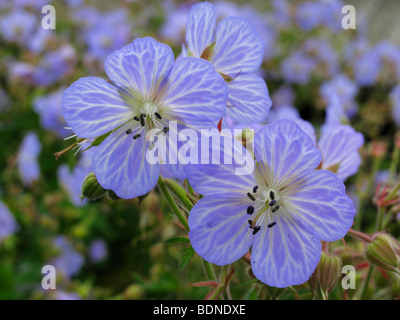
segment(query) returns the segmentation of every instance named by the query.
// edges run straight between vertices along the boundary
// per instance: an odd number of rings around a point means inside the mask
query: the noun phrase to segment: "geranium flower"
[[[36,134],[32,132],[28,132],[21,143],[18,154],[17,159],[19,174],[22,180],[25,185],[30,186],[36,181],[40,178],[40,167],[38,161],[38,157],[40,153],[41,149],[41,144]]]
[[[153,164],[146,161],[146,151],[153,145],[148,136],[149,130],[156,129],[162,135],[169,137],[169,122],[176,121],[181,127],[216,121],[222,117],[226,110],[227,91],[224,81],[209,62],[191,57],[181,59],[174,63],[174,54],[168,46],[147,37],[139,39],[108,56],[105,62],[105,70],[111,81],[107,81],[100,78],[92,77],[81,78],[65,91],[63,98],[63,112],[65,119],[76,135],[82,138],[104,137],[105,139],[94,151],[92,166],[99,183],[106,189],[112,189],[120,198],[132,198],[148,193],[155,185],[161,172],[159,163]]]
[[[221,20],[217,25],[215,7],[206,1],[193,6],[190,11],[186,31],[186,39],[187,47],[183,51],[183,56],[192,56],[210,61],[226,81],[229,91],[227,115],[237,122],[244,123],[260,122],[266,119],[272,104],[265,81],[254,73],[261,65],[265,48],[264,42],[251,23],[239,17],[228,17]]]
[[[246,175],[234,175],[236,164],[191,165],[189,180],[196,191],[204,195],[193,208],[189,216],[189,236],[192,246],[199,255],[210,262],[219,265],[229,264],[239,259],[251,249],[251,262],[253,273],[258,279],[271,286],[278,287],[301,284],[308,280],[318,263],[321,255],[321,241],[334,241],[343,237],[352,225],[355,212],[351,199],[346,196],[344,185],[334,173],[326,170],[315,170],[321,161],[321,154],[310,139],[298,125],[288,120],[280,120],[264,127],[254,135],[254,151],[256,162],[253,172]]]

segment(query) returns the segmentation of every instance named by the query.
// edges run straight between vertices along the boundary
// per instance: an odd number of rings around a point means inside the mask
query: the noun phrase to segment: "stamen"
[[[165,134],[169,131],[169,127],[165,127],[162,129]]]
[[[254,196],[250,193],[247,193],[247,196],[253,201],[255,201],[256,200]]]
[[[144,118],[146,117],[146,114],[141,114],[140,116],[140,120],[141,126],[145,126],[145,122]]]
[[[275,195],[273,191],[271,190],[269,195],[271,200],[274,200],[275,199]]]
[[[154,114],[157,118],[161,120],[162,118],[160,114],[156,112]]]
[[[276,222],[275,221],[273,222],[268,224],[267,227],[270,228],[272,228],[275,224],[276,226]]]
[[[257,185],[253,187],[253,193],[256,193],[258,188],[259,188]]]
[[[141,136],[140,134],[137,134],[133,136],[134,141],[135,140]]]
[[[252,228],[252,225],[253,221],[252,220],[248,220],[249,225],[250,223],[250,228]]]
[[[255,235],[259,230],[260,232],[261,227],[259,226],[255,226],[253,229],[253,235]]]
[[[247,209],[247,214],[249,214],[250,215],[254,213],[254,207],[253,206],[249,206]]]
[[[137,121],[140,121],[139,117],[135,116],[134,117],[133,119]]]
[[[132,129],[128,129],[127,131],[126,129],[126,134],[128,135],[132,133]]]
[[[155,143],[153,141],[152,145],[151,143],[148,149],[150,151],[155,147]]]
[[[271,212],[272,210],[272,214],[273,213],[277,211],[278,211],[279,207],[280,209],[279,205],[277,206],[272,208]]]
[[[272,200],[269,202],[269,206],[274,206],[276,204],[276,200]]]
[[[161,129],[162,130],[157,131],[156,134],[157,136],[165,132]]]

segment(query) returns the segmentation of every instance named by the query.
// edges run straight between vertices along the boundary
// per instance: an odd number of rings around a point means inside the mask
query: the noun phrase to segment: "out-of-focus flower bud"
[[[377,233],[372,242],[367,245],[365,250],[365,254],[369,262],[385,270],[394,272],[398,279],[400,276],[400,245],[399,241],[390,235],[385,233]]]
[[[308,282],[314,298],[316,298],[317,294],[321,294],[323,299],[328,299],[329,294],[335,286],[340,276],[342,264],[341,259],[337,256],[329,254],[322,252],[320,261],[314,272],[310,278]]]
[[[94,173],[89,173],[86,177],[82,185],[82,196],[92,201],[97,200],[104,196],[106,192],[98,182],[96,177]]]
[[[133,284],[126,288],[126,289],[123,294],[123,295],[125,299],[134,300],[138,300],[143,298],[144,291],[142,287],[138,284]]]
[[[117,195],[114,191],[110,190],[108,190],[107,193],[108,198],[113,201],[116,201],[121,199],[121,198],[117,196]]]

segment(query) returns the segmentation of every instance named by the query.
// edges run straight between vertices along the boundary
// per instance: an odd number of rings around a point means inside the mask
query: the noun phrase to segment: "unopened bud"
[[[320,261],[314,272],[310,278],[308,282],[311,290],[314,297],[315,298],[317,294],[321,293],[324,299],[328,299],[329,294],[334,288],[340,276],[342,264],[341,260],[338,256],[332,255],[322,252]]]
[[[121,199],[114,191],[110,190],[108,190],[107,193],[108,198],[113,201],[119,200]]]
[[[378,233],[374,238],[372,242],[367,245],[365,250],[365,254],[369,262],[385,270],[394,272],[400,275],[400,245],[399,241],[390,235],[385,233]]]
[[[82,196],[92,201],[100,199],[106,192],[98,182],[96,177],[94,173],[89,173],[86,177],[82,185]]]

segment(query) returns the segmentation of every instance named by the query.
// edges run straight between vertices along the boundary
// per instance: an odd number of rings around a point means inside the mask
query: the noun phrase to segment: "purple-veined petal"
[[[127,93],[115,86],[100,78],[94,77],[86,77],[78,80],[65,90],[62,100],[64,118],[72,129],[79,137],[86,138],[96,137],[106,133],[116,128],[129,120],[132,116],[132,109],[128,106],[124,100],[131,98]]]
[[[189,124],[200,121],[212,121],[220,119],[224,114],[226,109],[227,93],[227,87],[222,77],[216,72],[211,64],[205,60],[191,57],[186,57],[177,61],[172,69],[167,83],[163,92],[158,99],[157,103],[159,103],[163,114],[170,120],[176,120],[185,124]]]
[[[312,234],[305,231],[288,215],[278,214],[276,218],[277,224],[271,228],[262,227],[260,231],[255,236],[251,252],[251,263],[253,272],[256,278],[270,286],[283,288],[292,285],[298,285],[307,281],[311,275],[320,260],[321,250],[321,243],[319,239]]]
[[[206,260],[217,265],[223,265],[231,263],[239,259],[248,251],[253,241],[252,229],[249,228],[247,209],[250,204],[248,198],[244,197],[238,199],[237,195],[227,194],[222,197],[217,195],[206,197],[198,201],[191,211],[189,217],[189,225],[190,229],[189,236],[190,241],[195,251]]]
[[[215,8],[212,4],[207,2],[202,2],[204,3],[199,3],[193,6],[190,11],[187,23],[186,32],[186,40],[188,48],[193,56],[199,58],[202,54],[205,49],[214,41],[214,37],[216,25],[216,17]]]
[[[293,119],[293,121],[311,138],[315,146],[317,145],[317,141],[315,129],[311,123],[302,119],[298,118],[299,119]]]
[[[159,164],[150,164],[146,158],[146,152],[149,146],[148,142],[145,138],[143,130],[140,137],[134,140],[133,137],[139,131],[133,131],[130,135],[126,134],[126,125],[108,136],[96,149],[92,161],[93,170],[99,182],[103,188],[112,190],[120,197],[126,199],[133,198],[147,193],[154,187],[158,180],[160,171]]]
[[[279,211],[284,210],[289,211],[295,221],[304,226],[307,232],[315,234],[320,240],[327,241],[335,241],[345,236],[353,222],[353,217],[356,212],[352,200],[345,194],[345,187],[342,181],[333,173],[327,170],[312,170],[282,192],[282,205]]]
[[[206,196],[219,194],[236,193],[245,194],[253,189],[256,184],[254,176],[254,170],[255,164],[252,156],[243,146],[240,142],[235,140],[227,128],[228,133],[223,137],[217,131],[207,136],[203,134],[201,142],[199,153],[201,157],[199,164],[190,164],[187,168],[188,179],[193,188],[198,192]]]
[[[292,121],[288,120],[279,120],[270,125],[267,125],[255,133],[254,146],[255,156],[261,171],[267,179],[273,186],[280,187],[284,187],[291,181],[293,181],[302,175],[307,170],[315,169],[319,164],[321,160],[321,153],[314,145],[310,137],[296,124]]]
[[[229,94],[228,101],[227,115],[239,123],[252,123],[265,121],[268,116],[272,104],[266,83],[262,78],[254,74],[244,74],[238,76],[232,81],[228,83]]]
[[[336,173],[337,176],[343,181],[344,181],[349,177],[357,173],[362,161],[361,157],[358,151],[354,151],[354,152],[348,155],[341,163]]]
[[[218,24],[215,37],[215,46],[210,60],[213,64],[218,72],[234,78],[236,76],[241,73],[252,72],[259,68],[262,62],[265,44],[252,25],[242,18],[236,17],[229,17],[224,19]]]
[[[105,70],[111,81],[128,92],[137,99],[143,102],[152,100],[164,83],[174,63],[174,56],[170,47],[157,41],[150,37],[135,39],[132,43],[109,55],[105,61]]]
[[[360,163],[358,157],[354,158],[354,154],[358,152],[358,149],[364,144],[364,138],[362,134],[354,130],[351,126],[345,125],[340,125],[338,126],[334,126],[324,131],[319,141],[318,146],[322,154],[322,169],[338,168],[335,169],[341,172],[340,178],[344,181],[347,177],[356,172]],[[356,160],[355,162],[351,163],[352,160]]]

